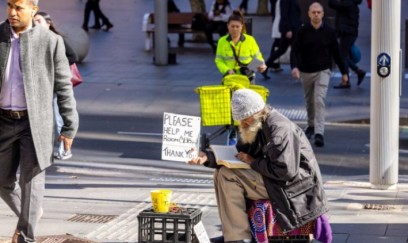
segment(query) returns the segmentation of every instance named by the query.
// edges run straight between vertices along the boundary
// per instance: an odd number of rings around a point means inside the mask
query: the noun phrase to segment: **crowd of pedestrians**
[[[349,69],[353,70],[357,77],[357,85],[361,85],[367,73],[358,67],[355,59],[352,55],[352,50],[359,49],[355,44],[358,36],[359,16],[359,6],[363,0],[328,0],[328,6],[336,12],[334,29],[324,22],[324,10],[321,4],[312,4],[313,14],[309,8],[307,12],[311,22],[302,23],[301,16],[302,9],[297,0],[276,0],[271,2],[272,18],[272,35],[274,39],[271,43],[270,55],[265,63],[267,69],[261,68],[259,70],[265,80],[270,78],[268,74],[268,68],[277,73],[282,70],[279,65],[278,58],[289,51],[292,76],[300,81],[303,87],[308,120],[308,125],[305,130],[307,137],[314,140],[314,144],[319,147],[324,146],[325,99],[331,76],[333,65],[332,60],[334,60],[342,75],[341,83],[332,87],[338,89],[350,89],[350,76]],[[227,24],[229,32],[223,37],[219,38],[215,61],[222,75],[237,74],[247,75],[243,72],[243,67],[250,62],[256,53],[261,56],[257,43],[243,33],[240,37],[244,48],[237,48],[229,42],[231,37],[231,29]],[[213,17],[214,5],[218,9],[224,9],[223,4],[228,4],[228,9],[231,9],[229,1],[216,0],[213,4],[208,16]],[[206,34],[214,50],[215,46],[212,37],[212,32],[215,28],[208,28]],[[239,9],[243,8],[247,10],[248,1],[242,1]],[[253,81],[255,72],[250,72],[249,79]],[[225,26],[223,22],[218,22],[216,27]],[[256,43],[250,48],[246,47],[251,43]],[[256,51],[245,54],[250,49]],[[301,32],[301,37],[297,37]]]
[[[325,99],[329,85],[334,60],[342,74],[342,82],[333,88],[349,89],[350,85],[349,68],[357,74],[357,86],[364,80],[366,72],[359,68],[349,53],[358,38],[359,6],[362,0],[329,0],[329,6],[336,11],[336,25],[334,30],[323,21],[324,11],[322,4],[314,3],[307,8],[310,21],[302,24],[300,7],[297,0],[271,0],[272,23],[273,29],[270,55],[266,62],[254,37],[246,33],[244,15],[248,8],[248,0],[243,0],[236,11],[228,0],[214,0],[207,15],[208,19],[205,29],[207,40],[215,55],[215,64],[223,78],[232,75],[241,75],[253,83],[257,71],[268,80],[267,70],[282,71],[275,61],[290,48],[290,64],[292,77],[300,80],[303,87],[307,114],[307,127],[304,131],[262,100],[260,95],[248,89],[241,89],[233,93],[231,104],[233,119],[239,122],[239,140],[236,128],[230,131],[230,145],[236,145],[238,150],[237,158],[252,168],[244,171],[217,166],[212,151],[204,147],[198,157],[190,160],[189,164],[198,164],[216,168],[214,175],[216,197],[223,228],[223,241],[244,243],[252,241],[246,208],[246,200],[270,199],[275,209],[277,222],[285,233],[309,224],[323,224],[324,230],[319,239],[323,242],[331,242],[331,229],[325,214],[328,209],[319,168],[309,140],[313,138],[315,146],[324,147]],[[70,66],[78,61],[77,55],[56,29],[49,14],[38,11],[38,0],[8,0],[7,10],[8,20],[0,24],[0,43],[11,43],[0,46],[0,71],[3,75],[0,81],[0,154],[2,161],[2,169],[0,173],[0,195],[19,219],[11,243],[35,242],[35,228],[42,215],[42,200],[44,195],[45,169],[51,165],[53,157],[59,159],[69,159],[72,155],[70,151],[78,126],[78,116],[70,78]],[[86,0],[82,30],[101,29],[108,31],[114,26],[100,9],[99,0]],[[292,200],[286,196],[292,185],[302,192],[296,195],[302,199]],[[59,143],[58,150],[53,156],[54,126]],[[173,0],[168,0],[169,12],[180,12]],[[94,25],[88,26],[91,12],[94,12]],[[179,47],[184,44],[184,35],[179,35]],[[215,43],[212,34],[217,32],[220,37]],[[255,69],[248,68],[255,61],[259,61]],[[36,62],[27,61],[33,59],[40,60]],[[21,174],[17,179],[18,168]]]

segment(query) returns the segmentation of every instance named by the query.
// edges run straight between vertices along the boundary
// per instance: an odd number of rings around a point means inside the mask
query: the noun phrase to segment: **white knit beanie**
[[[260,95],[256,92],[250,89],[239,89],[233,93],[231,101],[233,119],[237,121],[243,120],[261,111],[265,107],[265,103]]]

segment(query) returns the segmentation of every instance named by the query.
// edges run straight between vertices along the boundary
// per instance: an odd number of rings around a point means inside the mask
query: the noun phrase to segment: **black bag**
[[[241,74],[247,76],[249,78],[254,76],[254,71],[250,70],[246,65],[240,64],[240,69],[239,69]]]
[[[202,13],[196,13],[193,17],[191,27],[194,30],[201,30],[201,31],[205,30],[208,23],[208,19],[206,15]]]
[[[250,70],[247,66],[246,64],[242,64],[239,60],[239,59],[236,54],[235,49],[232,45],[230,45],[233,52],[234,57],[236,61],[239,65],[240,68],[239,69],[241,74],[246,76],[251,80],[252,80],[254,75],[254,71]]]

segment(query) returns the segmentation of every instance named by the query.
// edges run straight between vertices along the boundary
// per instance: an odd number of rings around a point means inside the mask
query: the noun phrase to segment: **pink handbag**
[[[71,74],[72,72],[72,77],[71,81],[73,85],[73,87],[74,87],[82,83],[83,81],[82,76],[81,76],[77,67],[75,63],[71,65],[70,64]]]

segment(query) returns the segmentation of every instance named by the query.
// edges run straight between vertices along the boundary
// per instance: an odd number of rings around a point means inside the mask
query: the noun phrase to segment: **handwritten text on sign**
[[[180,161],[185,162],[194,157],[196,157],[198,152],[200,128],[201,121],[200,117],[180,115],[176,114],[168,113],[164,113],[163,120],[163,130],[162,153],[162,160]]]

